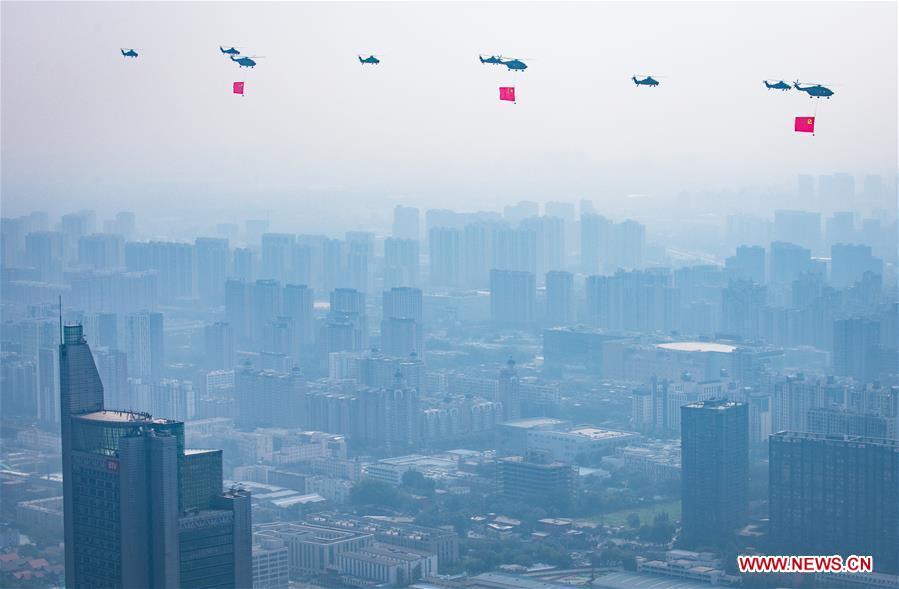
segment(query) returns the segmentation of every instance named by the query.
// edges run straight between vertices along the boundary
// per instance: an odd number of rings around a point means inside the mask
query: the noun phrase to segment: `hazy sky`
[[[562,200],[617,198],[624,194],[752,185],[793,187],[796,173],[895,173],[897,158],[897,68],[896,3],[877,3],[363,3],[2,3],[2,180],[4,216],[39,208],[153,211],[174,216],[210,207],[222,221],[233,210],[247,216],[262,209],[274,216],[378,208],[387,216],[391,203],[492,208],[517,199]],[[810,100],[805,93],[765,91],[763,78],[832,83],[837,94],[832,100]],[[516,74],[477,61],[479,51],[533,59],[527,72]],[[218,52],[218,44],[235,44],[263,58],[254,71],[241,70]],[[793,133],[793,117],[817,114],[819,132],[813,137]],[[634,72],[664,76],[660,88],[636,88],[629,79]],[[497,87],[509,81],[517,87],[519,104],[499,103]],[[378,52],[384,60],[379,67],[362,67],[354,57],[361,52]],[[246,81],[246,97],[231,95],[233,81]],[[125,60],[118,48],[137,47],[140,59]]]

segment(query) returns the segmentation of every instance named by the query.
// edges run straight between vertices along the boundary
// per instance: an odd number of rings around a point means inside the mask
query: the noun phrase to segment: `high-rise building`
[[[127,353],[113,349],[102,350],[98,350],[94,354],[97,367],[104,390],[104,405],[120,409],[128,409],[133,407],[129,393]]]
[[[589,275],[601,273],[608,257],[609,239],[612,229],[612,222],[604,217],[593,213],[581,213],[581,272]]]
[[[429,230],[429,252],[430,284],[437,286],[461,286],[463,277],[462,254],[462,233],[459,229],[442,227],[436,227]]]
[[[305,377],[298,369],[287,373],[270,370],[258,370],[250,368],[244,368],[235,372],[235,392],[237,399],[237,422],[248,427],[299,427],[305,423],[306,413],[306,390]]]
[[[422,308],[422,293],[420,289],[405,287],[391,289],[383,293],[383,303],[381,329],[381,346],[384,353],[389,356],[404,357],[414,353],[418,358],[422,358],[424,349],[423,341]]]
[[[534,324],[535,319],[536,282],[534,274],[527,272],[493,269],[490,273],[490,297],[491,321],[504,325],[524,327]]]
[[[497,396],[496,400],[502,404],[503,420],[507,421],[520,418],[522,413],[522,399],[521,384],[515,366],[515,362],[510,358],[504,367],[500,370],[497,385]]]
[[[228,271],[229,253],[230,255],[228,240],[220,238],[198,237],[195,241],[194,246],[197,269],[197,293],[203,303],[220,305],[224,300],[224,287]]]
[[[283,315],[291,320],[294,333],[294,343],[297,347],[297,351],[305,349],[311,349],[314,344],[314,291],[304,284],[288,284],[284,286],[282,299]]]
[[[586,280],[586,306],[587,320],[592,326],[621,330],[648,331],[669,331],[675,328],[680,312],[679,290],[671,286],[671,275],[664,269],[627,271],[619,270],[612,276],[589,276]]]
[[[754,282],[756,284],[763,285],[766,281],[765,265],[766,255],[765,249],[760,246],[750,246],[742,245],[737,247],[735,255],[726,259],[725,265],[728,278],[733,281],[741,280]]]
[[[546,286],[545,292],[546,296],[546,320],[548,324],[558,326],[573,323],[576,319],[576,313],[574,293],[573,276],[570,272],[558,271],[547,272],[545,280]]]
[[[253,338],[257,345],[261,345],[264,339],[266,331],[272,322],[282,315],[282,291],[281,284],[274,279],[256,280],[253,287],[252,298],[252,308],[251,321]]]
[[[236,489],[222,494],[222,455],[220,450],[184,450],[184,423],[147,414],[105,409],[102,383],[80,326],[66,326],[59,350],[66,586],[75,587],[249,587],[252,582],[250,494]]]
[[[829,247],[838,244],[858,243],[855,230],[855,216],[853,212],[848,211],[842,212],[834,212],[833,215],[826,220],[825,239],[825,245]]]
[[[812,262],[810,250],[792,243],[778,241],[770,244],[770,265],[769,269],[771,282],[778,285],[789,285],[803,273],[818,271],[818,267]]]
[[[860,281],[866,272],[882,275],[883,271],[883,260],[874,257],[870,246],[865,245],[841,244],[831,246],[831,284],[836,288],[847,288]]]
[[[52,283],[60,283],[62,279],[63,257],[63,236],[60,232],[40,231],[28,233],[25,237],[25,259],[27,264],[37,270],[41,281]]]
[[[816,255],[821,255],[822,251],[821,226],[821,214],[815,212],[791,210],[776,210],[774,218],[774,240],[796,244],[810,250]]]
[[[295,243],[295,235],[278,233],[264,233],[262,237],[261,278],[282,282],[286,281],[293,263],[292,256]]]
[[[124,267],[124,242],[122,236],[114,234],[92,234],[78,238],[78,264],[100,270]]]
[[[354,350],[368,349],[368,330],[365,298],[365,294],[355,289],[347,288],[338,288],[331,292],[330,299],[330,308],[329,319],[345,322],[349,322],[352,326],[353,332]]]
[[[192,244],[172,242],[150,241],[152,242],[126,242],[125,247],[125,263],[128,270],[135,271],[156,271],[158,278],[157,282],[160,299],[169,302],[184,298],[190,298],[194,296],[195,269],[194,250]]]
[[[493,226],[491,243],[492,257],[492,269],[526,272],[536,274],[538,268],[537,259],[538,252],[537,239],[537,233],[530,227],[524,226],[514,229],[504,225]]]
[[[526,219],[539,216],[539,203],[532,201],[519,201],[517,204],[504,206],[503,215],[503,219],[509,224],[514,227]]]
[[[125,323],[125,350],[128,355],[129,376],[136,378],[155,380],[162,378],[164,363],[164,347],[163,314],[156,312],[143,311],[127,315]]]
[[[769,442],[769,488],[770,540],[777,554],[792,555],[820,554],[871,555],[875,572],[899,574],[899,441],[857,436],[786,432],[771,435]]]
[[[205,339],[205,367],[210,370],[229,370],[233,368],[236,360],[235,349],[235,339],[234,330],[228,322],[216,322],[205,327],[204,331]]]
[[[419,241],[392,237],[384,239],[384,288],[390,288],[396,286],[419,286]]]
[[[250,283],[254,281],[256,276],[255,265],[255,256],[253,251],[249,248],[236,248],[233,253],[233,271],[231,275],[235,279],[246,283]]]
[[[688,546],[719,546],[745,523],[748,508],[749,452],[748,434],[749,414],[747,404],[718,399],[694,402],[681,407],[682,505],[683,539]]]
[[[489,272],[494,257],[493,250],[493,235],[494,227],[489,224],[480,222],[466,225],[463,230],[462,241],[462,260],[461,264],[463,276],[462,281],[465,287],[473,289],[481,289],[489,287]]]
[[[744,280],[739,280],[731,283],[722,293],[722,330],[726,333],[749,339],[756,339],[761,334],[761,314],[765,307],[767,292],[766,287]]]
[[[877,379],[880,372],[880,359],[881,353],[880,340],[880,324],[877,320],[861,317],[854,317],[835,320],[833,324],[833,363],[834,373],[838,376],[850,376],[860,383],[865,384]]]
[[[825,395],[820,382],[800,376],[790,376],[777,380],[774,384],[774,389],[772,415],[772,431],[809,431],[809,413],[812,409],[826,405]]]
[[[252,289],[249,283],[239,280],[227,280],[225,284],[225,318],[232,328],[237,342],[246,342],[253,336],[252,309]]]

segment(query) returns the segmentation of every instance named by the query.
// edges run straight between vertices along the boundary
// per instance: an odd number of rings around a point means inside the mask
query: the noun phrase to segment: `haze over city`
[[[897,218],[897,6],[895,2],[619,2],[187,3],[1,2],[0,141],[0,587],[272,589],[704,589],[711,587],[899,588],[899,222]]]
[[[113,211],[122,203],[171,221],[211,209],[219,216],[266,213],[306,231],[310,215],[340,219],[329,230],[390,223],[379,203],[497,209],[516,200],[592,198],[628,214],[631,194],[653,198],[652,210],[671,211],[678,191],[732,191],[712,202],[723,209],[740,210],[752,205],[732,193],[743,188],[790,199],[796,173],[895,174],[896,160],[896,6],[892,3],[420,3],[11,3],[3,3],[3,186],[5,209],[15,214],[61,202]],[[838,84],[832,100],[811,100],[803,93],[764,92],[763,78]],[[518,74],[480,65],[476,55],[490,52],[533,58],[528,71]],[[239,70],[216,50],[229,42],[265,58],[251,71]],[[792,133],[792,118],[818,113],[818,131],[813,138]],[[518,105],[496,102],[496,86],[508,80],[518,84]],[[629,78],[636,73],[664,75],[657,89],[635,88]],[[359,68],[356,53],[384,53],[379,68]],[[117,48],[134,45],[142,50],[140,60],[122,60]],[[231,81],[245,80],[248,94],[242,98],[230,94]]]

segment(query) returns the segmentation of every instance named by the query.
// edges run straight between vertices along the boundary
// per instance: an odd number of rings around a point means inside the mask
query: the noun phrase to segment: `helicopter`
[[[506,60],[499,58],[499,64],[504,65],[508,68],[509,71],[515,70],[516,71],[521,71],[526,70],[528,66],[520,59],[515,58]]]
[[[138,53],[133,49],[127,49],[124,48],[120,49],[121,53],[124,57],[132,58],[136,58],[138,57]]]
[[[784,91],[791,90],[792,86],[782,80],[776,82],[772,84],[767,81],[768,80],[763,80],[767,89],[769,90],[774,89]]]
[[[376,65],[380,63],[380,59],[373,55],[369,55],[363,58],[363,55],[357,55],[358,58],[361,64],[367,64]]]
[[[242,57],[236,58],[233,54],[228,57],[233,61],[237,63],[241,67],[247,67],[251,68],[255,67],[256,63],[253,58],[249,57]],[[258,59],[260,57],[252,56]]]
[[[800,83],[798,80],[794,82],[793,87],[798,90],[808,93],[810,97],[814,97],[819,98],[824,97],[829,99],[834,93],[832,90],[820,84],[816,84],[804,87],[800,87]]]
[[[639,79],[635,76],[632,76],[632,79],[636,86],[643,85],[652,87],[656,87],[660,84],[658,80],[654,79],[651,75],[646,75],[643,79]]]
[[[220,45],[220,49],[221,53],[231,56],[240,55],[240,51],[234,47],[233,46],[227,49],[226,49],[221,46]]]
[[[479,59],[482,64],[491,64],[495,65],[503,63],[501,55],[493,55],[485,58],[483,55],[479,55]]]

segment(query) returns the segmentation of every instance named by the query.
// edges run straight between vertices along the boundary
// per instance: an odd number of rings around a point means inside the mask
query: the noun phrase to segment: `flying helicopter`
[[[832,90],[820,84],[809,85],[804,87],[800,86],[800,82],[798,80],[794,82],[793,87],[798,90],[808,93],[810,97],[814,97],[819,98],[824,97],[829,99],[834,93]]]
[[[234,55],[230,55],[229,58],[236,63],[241,67],[246,67],[253,68],[258,63],[254,59],[258,59],[262,56],[245,56],[237,58],[236,59]]]
[[[138,54],[136,50],[135,49],[131,49],[121,48],[120,50],[122,55],[125,57],[130,58],[137,58]]]
[[[529,67],[520,59],[516,58],[508,59],[504,59],[501,57],[499,57],[499,64],[507,67],[509,71],[523,71]]]
[[[784,91],[791,90],[792,86],[782,80],[776,82],[772,84],[767,80],[763,80],[767,89],[769,90],[774,89]]]
[[[376,65],[380,63],[380,59],[374,55],[368,55],[366,58],[361,55],[357,55],[360,63],[364,65],[367,64]]]
[[[222,54],[225,54],[231,56],[240,55],[240,51],[234,47],[233,46],[227,49],[226,49],[221,46],[220,45],[220,50]]]
[[[482,64],[490,64],[497,65],[503,63],[503,59],[501,55],[492,55],[486,58],[482,55],[479,55],[479,59]]]
[[[631,77],[636,86],[643,85],[651,87],[656,87],[661,83],[650,75],[648,75],[643,78],[639,79],[635,76]]]

